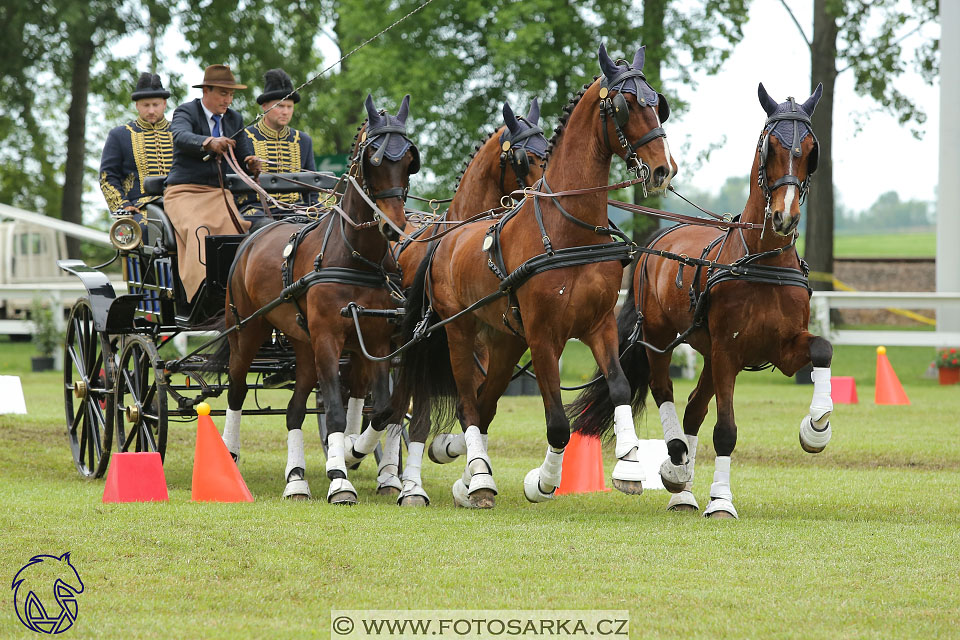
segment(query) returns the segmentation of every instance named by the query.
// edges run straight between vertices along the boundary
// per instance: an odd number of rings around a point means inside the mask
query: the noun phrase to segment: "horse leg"
[[[282,498],[307,499],[311,497],[309,486],[305,478],[305,458],[302,427],[306,412],[306,401],[316,384],[316,377],[314,373],[310,343],[294,342],[293,346],[296,359],[296,376],[293,394],[288,404],[286,417],[288,457],[284,476],[286,483]]]
[[[807,453],[818,453],[826,447],[831,438],[830,418],[833,408],[831,393],[831,377],[832,345],[824,338],[804,332],[794,342],[794,352],[798,352],[804,356],[808,353],[813,366],[811,376],[814,386],[813,395],[808,414],[801,422],[799,435],[801,446]]]
[[[454,483],[452,491],[456,505],[468,508],[494,508],[497,489],[492,473],[492,465],[486,451],[486,439],[479,429],[481,424],[475,377],[474,345],[477,332],[473,320],[467,319],[452,323],[446,327],[450,356],[450,361],[459,397],[459,415],[466,445],[466,463],[463,476]]]
[[[222,438],[234,461],[238,463],[240,450],[240,426],[242,414],[242,408],[248,389],[246,377],[250,367],[260,347],[269,335],[270,327],[264,321],[258,321],[245,326],[243,330],[234,332],[228,337],[230,352],[228,371],[228,407],[226,413],[224,430]]]
[[[689,452],[690,448],[679,419],[674,401],[673,385],[669,375],[669,365],[672,352],[658,353],[648,350],[651,373],[650,391],[658,407],[663,433],[663,438],[667,446],[668,456],[661,465],[660,474],[663,485],[670,493],[680,493],[688,483],[692,482],[692,475]],[[670,335],[654,338],[654,342],[669,342]]]
[[[712,356],[713,366],[713,384],[716,392],[717,422],[714,428],[713,439],[716,455],[714,476],[710,491],[710,501],[704,512],[704,517],[721,518],[739,518],[733,503],[730,484],[731,456],[736,444],[737,436],[737,428],[734,417],[733,400],[735,381],[738,370],[732,362],[714,349]]]
[[[643,490],[644,472],[638,457],[639,441],[630,404],[631,393],[630,384],[621,368],[618,350],[618,330],[615,318],[611,313],[597,330],[582,339],[591,350],[608,386],[611,402],[614,406],[614,429],[616,437],[615,454],[618,460],[612,473],[613,485],[621,492],[632,495],[640,495]],[[632,348],[643,348],[638,345]]]
[[[458,457],[466,453],[466,445],[463,434],[442,433],[435,435],[428,450],[428,454],[431,460],[438,464],[446,464],[452,462]],[[478,340],[476,344],[476,353],[482,367],[486,368],[488,359],[486,347]],[[484,383],[485,378],[483,373],[478,366],[475,372],[477,389]],[[414,404],[419,401],[415,397]]]
[[[374,395],[377,419],[373,421],[368,429],[387,430],[378,470],[377,483],[377,494],[382,495],[399,495],[403,486],[398,474],[401,463],[402,420],[398,418],[386,422],[393,417],[393,413],[390,409],[390,380],[388,367],[382,364],[370,363],[366,365],[376,369]],[[387,416],[386,420],[382,416]]]
[[[355,504],[357,500],[357,492],[348,479],[345,459],[344,436],[346,417],[341,395],[339,360],[342,349],[343,337],[322,331],[322,326],[311,327],[311,335],[313,339],[314,356],[326,421],[327,433],[327,452],[326,473],[330,481],[327,498],[331,504]]]
[[[560,391],[559,357],[563,349],[564,344],[548,337],[538,336],[529,340],[531,354],[545,410],[546,430],[548,445],[544,461],[540,466],[527,473],[524,479],[524,495],[530,502],[541,502],[552,499],[561,481],[562,461],[564,451],[570,439],[570,426],[563,404]],[[530,318],[528,326],[537,326],[536,318]],[[616,331],[614,330],[614,344],[616,344]]]
[[[709,407],[709,403],[714,394],[711,360],[707,357],[704,361],[704,366],[696,386],[689,396],[683,417],[683,427],[688,446],[688,466],[690,473],[690,479],[684,486],[682,491],[671,495],[667,509],[673,511],[699,511],[699,505],[692,492],[692,486],[695,473],[695,463],[698,439],[698,433]]]

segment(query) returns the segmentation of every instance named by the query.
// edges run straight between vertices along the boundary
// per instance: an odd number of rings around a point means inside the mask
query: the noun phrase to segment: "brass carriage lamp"
[[[117,219],[111,226],[109,233],[110,241],[115,248],[121,251],[130,251],[139,246],[142,240],[142,230],[140,225],[130,216],[124,216]]]

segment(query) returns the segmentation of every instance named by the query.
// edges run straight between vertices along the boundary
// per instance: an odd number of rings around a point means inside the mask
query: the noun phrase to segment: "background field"
[[[936,253],[936,236],[934,232],[902,232],[904,233],[852,234],[837,233],[834,237],[834,253],[837,258],[867,257],[884,258],[921,257],[933,258]],[[802,234],[797,244],[800,255],[804,255],[804,238]]]
[[[194,425],[172,425],[166,465],[169,504],[102,505],[103,481],[82,481],[75,472],[64,433],[59,374],[23,374],[32,347],[0,342],[0,372],[22,374],[30,416],[0,416],[0,564],[9,579],[32,554],[70,551],[86,587],[73,637],[329,637],[330,608],[628,609],[633,638],[798,637],[944,637],[956,635],[960,564],[960,386],[942,387],[921,376],[932,357],[931,350],[890,348],[889,355],[913,403],[910,407],[873,405],[874,350],[838,346],[833,373],[857,377],[860,405],[836,407],[833,443],[816,457],[800,450],[796,430],[810,400],[811,388],[771,372],[740,374],[737,391],[738,442],[731,481],[741,520],[718,522],[664,511],[667,493],[652,490],[637,498],[615,492],[563,497],[547,504],[529,505],[522,496],[522,476],[541,461],[544,448],[542,407],[538,398],[504,398],[491,434],[490,450],[500,491],[495,511],[471,512],[454,508],[448,489],[463,467],[425,462],[423,476],[434,504],[423,510],[400,510],[391,499],[374,495],[375,467],[367,462],[351,476],[360,493],[360,506],[336,509],[321,500],[289,504],[280,499],[286,447],[281,419],[244,419],[242,472],[257,502],[243,505],[193,504],[190,499]],[[702,429],[694,493],[704,506],[713,474],[712,411]],[[324,497],[327,485],[316,428],[307,424],[307,473],[315,495]],[[564,358],[565,378],[573,381],[589,375],[582,347],[573,345]],[[30,637],[17,620],[8,600],[0,621],[0,637]],[[638,419],[640,437],[660,437],[655,409]],[[676,381],[677,401],[682,409],[693,382]],[[613,454],[604,452],[608,486]]]

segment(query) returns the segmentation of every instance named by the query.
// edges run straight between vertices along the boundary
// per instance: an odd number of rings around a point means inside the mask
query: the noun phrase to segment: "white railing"
[[[923,346],[940,347],[960,345],[960,331],[866,330],[839,330],[832,327],[829,320],[831,309],[875,309],[879,308],[916,309],[960,308],[960,293],[932,292],[825,291],[814,291],[811,303],[811,316],[820,327],[830,327],[825,336],[835,344],[850,345]]]

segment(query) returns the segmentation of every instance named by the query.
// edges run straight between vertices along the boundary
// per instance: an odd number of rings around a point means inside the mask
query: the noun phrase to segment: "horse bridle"
[[[525,179],[530,172],[529,158],[527,154],[527,142],[534,136],[543,134],[543,129],[532,123],[524,117],[518,115],[517,119],[527,125],[528,129],[515,135],[507,128],[501,138],[501,151],[499,160],[500,168],[500,188],[502,193],[506,192],[504,182],[507,162],[509,162],[515,174],[518,186],[521,190],[526,187]]]
[[[819,142],[814,132],[810,118],[798,108],[793,97],[789,97],[790,110],[782,113],[771,115],[766,121],[758,143],[757,150],[759,156],[758,169],[758,185],[764,193],[766,203],[764,224],[771,215],[771,201],[773,191],[780,187],[791,185],[796,186],[799,191],[799,203],[803,204],[808,192],[810,180],[817,168],[819,151]],[[792,121],[793,125],[792,139],[789,146],[792,157],[800,158],[802,154],[801,144],[803,136],[799,132],[800,123],[805,124],[814,141],[814,145],[809,157],[807,176],[801,182],[788,166],[788,173],[777,180],[772,185],[768,183],[766,167],[769,149],[769,138],[776,125],[779,121]]]
[[[607,119],[612,120],[620,146],[628,152],[624,158],[629,169],[633,170],[643,186],[644,196],[646,196],[646,181],[650,175],[650,169],[636,153],[639,148],[661,137],[666,137],[666,133],[661,126],[652,129],[633,143],[629,142],[623,130],[629,120],[629,105],[622,93],[622,83],[631,78],[639,78],[646,84],[646,77],[640,69],[628,68],[608,80],[604,75],[600,90],[601,119],[605,142],[611,153],[615,153],[609,139],[607,128]],[[646,100],[642,95],[638,95],[638,100],[641,105],[656,109],[654,104],[645,104]],[[610,91],[617,91],[611,98]]]
[[[380,166],[392,135],[399,135],[410,143],[413,158],[407,174],[416,174],[420,168],[419,151],[414,143],[408,139],[405,125],[387,125],[365,129],[361,141],[358,146],[356,155],[351,159],[351,163],[348,173],[355,177],[359,177],[364,190],[371,200],[379,200],[393,198],[399,198],[406,201],[409,186],[401,187],[393,187],[373,194],[367,175],[363,168],[363,159],[365,151],[374,141],[383,136],[383,140],[369,160],[373,166]]]

